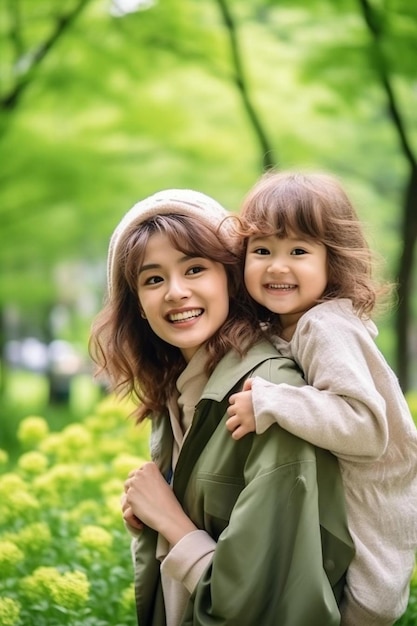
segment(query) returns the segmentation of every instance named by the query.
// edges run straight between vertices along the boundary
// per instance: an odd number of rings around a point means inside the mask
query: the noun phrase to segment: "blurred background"
[[[378,345],[396,373],[417,415],[417,313],[415,248],[417,236],[417,4],[406,0],[72,0],[0,0],[0,444],[11,464],[19,455],[19,427],[27,416],[42,415],[41,430],[61,431],[94,411],[105,392],[94,384],[87,346],[90,325],[105,295],[105,263],[109,237],[119,219],[137,200],[166,187],[191,187],[211,195],[231,210],[237,211],[245,194],[264,170],[271,167],[327,170],[338,176],[353,200],[364,224],[372,248],[382,257],[382,276],[398,283],[396,306],[376,320],[380,330]],[[73,441],[80,446],[79,430]]]
[[[417,344],[414,251],[417,233],[417,5],[406,0],[273,1],[247,0],[36,0],[0,0],[0,350],[1,354],[0,409],[2,447],[13,446],[13,428],[28,410],[48,413],[51,404],[57,424],[78,416],[101,392],[91,384],[91,368],[86,350],[90,323],[103,302],[107,243],[115,224],[133,203],[156,190],[169,187],[192,187],[212,195],[231,210],[237,210],[245,193],[267,167],[325,169],[339,176],[355,203],[373,248],[383,256],[385,277],[399,282],[397,305],[377,321],[380,327],[379,346],[397,373],[405,393],[417,388]]]

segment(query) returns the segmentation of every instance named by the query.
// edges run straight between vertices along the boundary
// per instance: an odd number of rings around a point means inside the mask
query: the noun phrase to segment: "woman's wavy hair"
[[[89,342],[90,355],[98,366],[97,375],[105,377],[111,389],[123,396],[131,395],[138,405],[135,415],[139,422],[155,413],[164,413],[169,398],[174,390],[177,379],[186,364],[179,348],[173,346],[158,337],[151,328],[147,320],[141,317],[137,291],[138,275],[149,239],[158,232],[167,236],[174,248],[191,257],[203,257],[222,264],[226,271],[229,293],[229,313],[226,321],[207,342],[207,373],[211,373],[223,356],[232,349],[242,356],[248,348],[261,338],[262,334],[256,319],[256,313],[243,287],[241,272],[230,231],[226,233],[221,226],[217,230],[189,216],[177,214],[155,216],[142,223],[134,223],[127,229],[119,243],[114,261],[114,273],[105,305],[94,321]]]
[[[392,286],[378,284],[372,277],[374,258],[365,238],[362,225],[350,200],[337,179],[325,173],[303,173],[291,172],[267,172],[253,187],[244,200],[240,214],[240,234],[245,239],[245,251],[249,236],[266,235],[274,235],[284,237],[296,235],[322,243],[327,248],[328,284],[319,302],[337,298],[349,298],[358,316],[369,317],[376,304],[377,296],[388,293]],[[259,304],[257,308],[259,318],[263,321],[277,323],[277,317]]]

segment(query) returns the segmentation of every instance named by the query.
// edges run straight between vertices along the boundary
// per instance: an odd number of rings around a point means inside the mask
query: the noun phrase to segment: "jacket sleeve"
[[[352,547],[346,530],[343,526],[344,517],[343,500],[332,502],[334,518],[327,526],[329,533],[320,524],[321,506],[317,478],[317,463],[315,449],[274,424],[265,435],[252,436],[252,446],[245,465],[245,487],[238,498],[232,512],[229,524],[220,536],[211,562],[200,579],[188,605],[182,626],[284,626],[337,626],[340,622],[340,614],[333,590],[342,582],[352,555]],[[341,479],[336,464],[326,472],[326,489],[330,497],[341,490],[340,484],[330,484]],[[323,540],[326,544],[323,557]],[[337,463],[332,456],[330,461]]]
[[[316,445],[330,450],[338,456],[364,462],[375,460],[384,453],[388,440],[388,426],[385,401],[375,385],[374,377],[387,366],[361,321],[355,317],[328,314],[321,318],[317,314],[310,318],[307,313],[305,321],[301,320],[292,342],[293,356],[303,371],[308,385],[298,388],[286,384],[274,385],[259,378],[255,379],[252,387],[254,408],[258,432],[264,432],[274,421],[279,423],[282,427]]]

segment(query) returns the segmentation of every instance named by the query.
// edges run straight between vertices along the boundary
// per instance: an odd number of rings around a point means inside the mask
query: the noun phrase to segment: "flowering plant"
[[[51,432],[45,419],[32,415],[20,423],[18,433],[22,453],[15,464],[8,463],[6,451],[0,450],[0,625],[5,626],[114,626],[136,626],[136,613],[134,605],[133,572],[128,535],[121,516],[120,499],[128,472],[144,462],[148,453],[148,432],[146,427],[135,427],[133,420],[127,420],[133,407],[109,397],[99,404],[93,415],[87,416],[82,422],[70,424],[59,433]]]

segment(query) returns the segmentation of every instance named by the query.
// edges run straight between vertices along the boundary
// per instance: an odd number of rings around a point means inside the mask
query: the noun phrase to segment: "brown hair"
[[[106,375],[112,388],[122,395],[132,394],[139,404],[136,414],[138,422],[156,412],[165,412],[167,401],[175,387],[176,380],[186,364],[180,350],[159,338],[150,327],[148,321],[141,317],[137,292],[137,282],[138,274],[148,241],[154,233],[164,233],[174,247],[189,256],[203,257],[224,265],[228,281],[229,295],[229,314],[227,320],[206,344],[208,357],[207,370],[210,374],[221,358],[232,348],[241,355],[261,337],[262,333],[257,322],[254,310],[242,287],[241,270],[236,256],[232,251],[232,241],[221,232],[205,223],[184,215],[170,214],[155,216],[141,223],[134,222],[126,229],[118,246],[111,292],[103,309],[97,316],[93,325],[90,340],[90,354],[99,367],[99,372]]]
[[[385,293],[388,289],[377,284],[372,277],[373,257],[364,235],[362,226],[351,202],[337,179],[327,174],[290,172],[267,172],[254,186],[245,198],[241,212],[242,235],[246,238],[259,234],[285,237],[291,234],[299,234],[323,244],[327,251],[328,283],[321,301],[336,298],[350,298],[358,315],[369,316],[376,303],[377,295]],[[261,307],[261,319],[272,321],[271,314]]]

